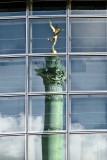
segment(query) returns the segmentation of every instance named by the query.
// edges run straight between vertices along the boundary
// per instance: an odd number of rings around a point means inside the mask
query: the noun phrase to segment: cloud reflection
[[[24,131],[24,121],[25,117],[23,113],[19,113],[21,114],[17,117],[13,116],[8,116],[4,115],[4,116],[0,114],[0,132],[11,132],[16,131],[14,132],[20,131]]]
[[[107,134],[74,134],[70,136],[70,144],[69,142],[70,150],[70,160],[82,160],[100,160],[98,159],[106,160],[107,154]],[[0,139],[0,159],[17,160],[23,160],[25,159],[24,154],[24,149],[25,151],[24,144],[24,136],[1,136]],[[0,115],[0,132],[14,131],[25,130],[23,129],[25,117],[24,114],[19,114],[21,115],[17,117],[13,117],[9,116],[8,117]],[[28,149],[29,155],[28,154],[29,160],[31,160],[29,159],[35,160],[35,157],[38,160],[42,160],[42,142],[41,135],[39,136],[35,135],[33,136],[29,136],[29,151]],[[30,128],[33,131],[39,131],[43,130],[43,118],[42,116],[38,116],[34,117],[35,116],[29,116]],[[84,127],[80,124],[75,123],[75,124],[72,125],[73,129],[83,129]],[[64,145],[64,151],[67,145]]]
[[[11,160],[23,160],[25,159],[24,150],[25,150],[24,143],[24,136],[8,136],[4,135],[0,137],[0,159]],[[0,132],[2,133],[24,131],[24,129],[25,115],[22,113],[19,114],[21,115],[14,117],[16,116],[4,116],[0,114]],[[30,159],[35,160],[33,157],[35,157],[34,156],[36,152],[36,158],[37,160],[41,159],[41,154],[42,156],[41,149],[41,138],[38,138],[38,136],[34,136],[36,137],[30,139],[29,145],[31,146],[31,153],[33,152],[33,156],[32,154],[29,153],[30,157]],[[42,130],[43,128],[43,121],[41,116],[34,117],[30,116],[29,119],[31,123],[30,126],[33,131],[36,130]]]
[[[22,136],[1,136],[0,139],[0,159],[3,160],[8,160],[6,159],[11,160],[24,160],[24,137]]]
[[[70,159],[75,160],[75,159],[78,160],[91,160],[89,159],[94,160],[98,160],[103,159],[101,160],[106,160],[107,154],[107,135],[105,134],[74,134],[76,135],[71,135],[70,140],[70,155],[71,153]]]

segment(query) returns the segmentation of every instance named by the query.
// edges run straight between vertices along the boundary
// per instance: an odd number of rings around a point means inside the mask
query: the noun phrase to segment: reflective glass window
[[[25,44],[26,40],[25,39],[26,35],[25,20],[0,20],[0,54],[17,54],[24,53],[26,52],[25,48],[26,48]]]
[[[58,95],[53,94],[55,95],[36,96],[30,96],[29,99],[29,131],[41,131],[58,130],[65,130],[66,126],[66,97],[63,95]]]
[[[0,3],[0,16],[18,16],[25,15],[26,14],[25,9],[26,11],[26,0],[1,0]]]
[[[106,90],[107,88],[107,76],[106,78],[107,72],[106,74],[107,70],[106,64],[107,62],[107,57],[105,56],[73,56],[71,57],[70,58],[71,66],[70,71],[71,69],[70,82],[71,90],[76,90],[80,91],[85,90]]]
[[[105,160],[107,156],[107,134],[72,134],[74,135],[70,135],[70,139],[69,142],[70,148],[69,152],[70,156],[70,160],[91,160],[89,159],[94,160]]]
[[[66,22],[64,18],[61,18],[57,19],[39,19],[33,20],[35,19],[30,20],[29,29],[30,27],[30,36],[29,34],[30,42],[30,51],[28,52],[33,53],[50,53],[52,49],[52,45],[53,45],[55,39],[51,39],[54,37],[53,34],[52,30],[50,26],[50,21],[51,21],[54,28],[56,27],[57,30],[57,28],[61,29],[61,31],[58,35],[58,38],[54,48],[57,52],[58,53],[62,52],[66,52]]]
[[[60,92],[66,90],[66,57],[64,56],[49,56],[47,57],[33,57],[29,59],[29,90],[33,92]]]
[[[25,102],[24,97],[0,97],[0,131],[1,133],[8,132],[15,132],[24,131],[24,129],[25,123],[24,125],[25,119],[25,104],[24,104]]]
[[[90,14],[91,15],[100,15],[104,14],[103,15],[107,14],[106,9],[106,0],[78,0],[80,1],[76,0],[72,0],[71,5],[71,14],[76,14],[81,15],[85,14],[86,15]]]
[[[61,134],[52,134],[50,135],[32,135],[28,137],[28,160],[33,160],[38,159],[36,160],[50,159],[61,160],[59,159],[64,160],[66,160],[66,150],[65,135]]]
[[[106,52],[107,50],[106,42],[107,40],[107,31],[106,33],[107,27],[106,22],[106,18],[71,18],[70,21],[71,27],[70,25],[71,35],[70,39],[71,41],[70,52]]]
[[[93,129],[107,129],[107,96],[105,95],[72,95],[70,99],[70,104],[71,102],[70,109],[70,119],[71,129],[76,130]]]
[[[1,58],[0,61],[0,93],[9,92],[24,92],[25,90],[25,59],[23,58]]]
[[[65,14],[66,12],[66,1],[56,1],[52,0],[50,1],[38,0],[34,1],[36,0],[32,0],[30,4],[30,14],[37,15],[50,15]]]
[[[3,160],[25,160],[25,151],[24,140],[24,136],[2,136],[4,135],[0,136],[0,159]]]

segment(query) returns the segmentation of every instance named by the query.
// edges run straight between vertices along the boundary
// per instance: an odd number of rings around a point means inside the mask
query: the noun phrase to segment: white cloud
[[[33,116],[29,116],[29,130],[36,131],[43,131],[44,125],[43,117],[42,116],[38,116],[34,117]]]
[[[29,136],[29,143],[28,154],[28,158],[29,160],[33,160],[37,159],[38,160],[42,160],[42,147],[41,136],[37,135],[39,136],[32,135],[34,136]]]
[[[79,123],[72,123],[71,125],[70,123],[70,128],[72,128],[72,130],[82,130],[86,128],[81,124]]]
[[[70,140],[70,152],[71,156],[70,159],[77,160],[91,160],[89,159],[94,160],[98,160],[103,159],[101,160],[106,160],[107,154],[107,135],[105,134],[77,134],[75,135],[71,135]]]
[[[15,132],[20,131],[24,131],[24,121],[25,117],[23,113],[22,113],[17,117],[12,116],[14,117],[11,116],[4,116],[0,115],[0,132],[8,132],[6,131],[10,132],[15,131]]]
[[[98,160],[103,159],[101,160],[106,160],[107,154],[107,134],[72,134],[69,143],[70,141],[70,153],[72,156],[73,157],[70,156],[70,159],[77,160]],[[0,159],[17,160],[24,160],[24,149],[25,151],[24,144],[24,136],[1,136],[0,139]],[[20,114],[20,116],[19,117],[15,117],[5,116],[0,115],[0,132],[13,131],[18,131],[23,130],[24,122],[25,119],[24,114]],[[40,135],[31,135],[33,136],[29,136],[29,159],[33,160],[37,159],[38,160],[42,160],[42,140]],[[31,129],[34,131],[42,131],[43,129],[43,118],[42,116],[38,116],[34,117],[30,116],[29,119],[30,125],[31,123],[30,128]],[[73,124],[73,129],[83,129],[84,127],[80,124]]]
[[[1,136],[0,139],[0,159],[17,160],[24,160],[24,149],[25,151],[24,144],[24,136]],[[24,114],[20,114],[18,117],[4,116],[0,115],[0,132],[11,132],[16,131],[14,132],[20,131],[24,131],[24,126],[25,118]],[[38,136],[34,136],[32,139],[32,135],[29,142],[30,148],[29,157],[30,157],[29,159],[35,160],[35,158],[32,158],[36,156],[36,158],[37,160],[41,159],[41,154],[42,156],[41,149],[41,138],[38,138]],[[31,128],[34,130],[38,130],[38,131],[43,129],[43,120],[41,116],[33,117],[31,116],[29,117],[32,123]]]
[[[16,160],[23,160],[24,158],[24,137],[16,136],[4,136],[0,137],[0,159]]]

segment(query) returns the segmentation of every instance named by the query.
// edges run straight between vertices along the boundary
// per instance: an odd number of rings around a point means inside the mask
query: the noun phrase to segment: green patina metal
[[[65,73],[64,67],[62,66],[61,62],[61,58],[56,56],[50,56],[45,58],[46,64],[47,65],[43,68],[42,68],[35,63],[35,70],[39,76],[40,75],[43,79],[45,87],[53,84],[56,85],[60,85],[62,86],[66,78]],[[46,91],[48,91],[47,88]]]
[[[56,55],[55,45],[58,37],[57,38],[57,34],[61,31],[58,27],[58,25],[56,28],[52,26],[52,22],[50,22],[50,26],[53,32],[53,38],[49,39],[49,41],[53,41],[53,43],[51,51],[50,50],[51,56],[45,58],[45,63],[46,63],[45,67],[43,67],[41,68],[36,62],[35,65],[35,70],[37,74],[43,78],[43,82],[45,87],[45,91],[48,92],[62,92],[63,88],[63,85],[66,78],[65,71],[64,67],[61,62],[61,58]],[[44,127],[44,131],[61,130],[63,130],[63,107],[63,95],[55,94],[50,94],[45,96],[45,108]],[[42,151],[43,155],[42,159],[45,160],[64,160],[63,154],[63,150],[64,140],[62,135],[58,135],[54,134],[56,135],[43,136],[42,139]],[[56,30],[56,29],[59,31],[58,33]]]

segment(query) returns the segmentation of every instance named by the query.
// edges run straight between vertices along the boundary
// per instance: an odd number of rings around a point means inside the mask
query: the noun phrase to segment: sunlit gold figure
[[[58,38],[58,34],[62,31],[64,30],[62,29],[60,29],[57,24],[55,27],[53,26],[51,21],[50,20],[49,24],[51,28],[53,33],[53,37],[52,38],[48,38],[48,39],[51,43],[52,41],[53,43],[51,51],[51,54],[52,52],[53,54],[58,52],[55,50],[55,46]]]

